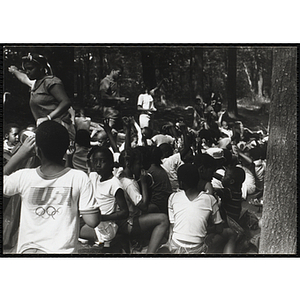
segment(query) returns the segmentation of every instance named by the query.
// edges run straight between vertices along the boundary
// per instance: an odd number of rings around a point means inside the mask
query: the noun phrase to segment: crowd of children
[[[252,203],[261,206],[263,193],[268,133],[266,129],[254,132],[244,127],[241,122],[230,119],[216,99],[211,99],[206,103],[198,96],[194,111],[194,121],[191,127],[186,126],[183,119],[162,125],[161,132],[154,132],[150,122],[138,124],[133,116],[123,118],[123,130],[116,130],[107,119],[103,119],[103,124],[94,123],[81,109],[71,119],[76,130],[75,139],[71,144],[67,129],[58,122],[48,120],[36,126],[30,125],[22,130],[17,124],[6,124],[4,146],[4,185],[3,192],[6,197],[4,209],[12,195],[19,194],[22,201],[17,249],[17,253],[84,253],[85,248],[91,247],[100,253],[133,253],[145,247],[147,253],[176,253],[180,254],[235,253],[242,251],[238,244],[245,239],[250,225],[241,204],[252,196]]]

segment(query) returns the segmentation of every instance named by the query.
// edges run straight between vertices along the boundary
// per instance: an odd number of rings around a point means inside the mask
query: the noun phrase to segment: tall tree
[[[266,254],[278,254],[282,253],[289,254],[295,254],[297,245],[297,48],[289,47],[291,48],[274,48],[273,53],[272,90],[270,109],[270,134],[268,143],[267,160],[267,167],[265,179],[264,204],[262,219],[261,241],[259,251],[259,253]]]
[[[141,57],[143,72],[143,78],[144,84],[148,86],[150,88],[155,88],[156,86],[155,68],[153,60],[153,56],[151,52],[144,50],[146,49],[142,49],[141,52]]]
[[[200,95],[204,100],[204,96],[203,73],[203,48],[201,47],[196,47],[195,50],[195,93],[196,95],[194,96]]]
[[[231,47],[229,48],[228,49],[228,78],[227,85],[228,105],[227,109],[228,111],[228,115],[232,118],[237,118],[238,112],[237,108],[236,89],[236,74],[237,68],[236,70],[237,64],[237,50],[235,47]]]

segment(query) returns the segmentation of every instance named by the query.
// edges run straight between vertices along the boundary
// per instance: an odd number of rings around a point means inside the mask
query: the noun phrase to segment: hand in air
[[[35,136],[31,136],[27,137],[20,148],[19,147],[18,153],[21,155],[28,157],[34,156],[35,154]]]
[[[8,71],[13,74],[14,74],[15,71],[18,71],[18,68],[15,66],[10,66],[9,68],[8,66]]]
[[[146,185],[147,181],[147,173],[143,168],[141,171],[140,179],[141,183],[145,183]]]

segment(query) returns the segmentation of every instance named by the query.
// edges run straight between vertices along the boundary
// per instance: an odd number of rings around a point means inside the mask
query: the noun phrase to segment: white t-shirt
[[[179,186],[177,175],[177,171],[180,166],[185,163],[181,160],[181,156],[180,153],[176,153],[167,158],[162,159],[162,164],[161,166],[165,169],[167,173],[171,184],[172,190],[174,192],[176,192],[178,190]]]
[[[90,172],[89,177],[92,183],[94,191],[94,196],[103,215],[108,215],[116,211],[117,209],[117,205],[115,196],[118,189],[123,189],[121,183],[118,178],[114,176],[111,179],[100,182],[101,176],[95,172]]]
[[[155,110],[155,108],[153,104],[153,99],[151,95],[147,94],[140,94],[138,98],[137,106],[138,105],[142,106],[142,108],[148,110],[153,110],[151,109]],[[141,113],[145,113],[147,112],[143,112]]]
[[[131,179],[124,177],[119,177],[119,179],[122,185],[125,192],[125,198],[127,202],[130,217],[138,216],[141,215],[141,210],[136,207],[142,199],[142,195],[140,191],[139,185],[135,179]]]
[[[251,171],[247,168],[242,166],[239,167],[241,167],[244,169],[245,173],[245,180],[242,185],[242,198],[245,199],[247,198],[247,195],[251,195],[251,194],[255,193],[256,187],[255,178]]]
[[[169,197],[168,203],[170,224],[174,224],[172,239],[184,242],[201,244],[203,242],[207,232],[208,221],[210,217],[214,225],[222,222],[217,201],[213,196],[202,191],[193,201],[190,201],[183,190],[180,190]]]
[[[158,134],[151,138],[152,140],[156,145],[158,147],[162,144],[164,143],[173,144],[175,140],[176,139],[169,135],[160,134]]]
[[[222,183],[223,182],[213,177],[211,181],[212,186],[214,189],[223,188],[224,188]],[[216,173],[222,176],[226,175],[225,174],[225,170],[223,169],[220,169],[216,170]]]
[[[47,176],[42,173],[39,167],[35,169],[22,169],[8,176],[4,176],[4,184],[3,195],[10,196],[20,193],[22,202],[17,253],[22,253],[25,249],[34,248],[42,250],[48,253],[75,253],[79,234],[79,213],[82,214],[98,213],[99,209],[93,195],[93,190],[91,182],[88,177],[83,171],[66,168],[59,173],[53,176]]]

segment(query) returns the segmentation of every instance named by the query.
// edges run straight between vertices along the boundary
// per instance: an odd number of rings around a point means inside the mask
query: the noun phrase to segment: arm
[[[165,80],[166,79],[162,79],[161,82],[156,86],[158,87],[156,87],[149,92],[151,93],[149,94],[154,95],[155,92],[160,89],[162,85]]]
[[[31,88],[32,88],[35,82],[35,80],[30,80],[25,73],[19,70],[18,69],[18,68],[14,66],[10,66],[8,69],[9,72],[16,76],[17,79],[21,82],[25,84]]]
[[[142,132],[140,127],[134,119],[133,120],[133,124],[137,132],[138,138],[138,144],[139,146],[143,145],[143,137]]]
[[[147,211],[149,203],[149,196],[147,182],[147,174],[145,170],[143,170],[142,169],[140,178],[141,188],[142,200],[138,203],[137,207],[142,211],[144,212]]]
[[[131,147],[131,123],[130,118],[126,117],[123,117],[122,119],[124,127],[125,137],[125,150],[130,149]]]
[[[115,195],[116,201],[120,210],[118,211],[116,211],[108,215],[102,215],[102,221],[118,220],[125,219],[129,216],[128,207],[125,199],[124,192],[122,189],[118,189]]]
[[[101,221],[101,214],[100,209],[97,213],[83,214],[82,217],[85,223],[89,226],[93,228],[95,228]]]
[[[109,87],[109,82],[106,80],[102,80],[100,84],[100,96],[103,101],[105,106],[112,106],[117,105],[121,102],[127,101],[125,97],[120,97],[109,95],[107,92],[110,86]]]
[[[187,135],[187,129],[185,124],[184,123],[180,123],[180,128],[182,132],[183,136],[183,148],[180,152],[181,160],[185,161],[184,160],[184,158],[186,154],[187,154],[190,149],[190,145]]]
[[[17,170],[20,164],[25,160],[29,158],[34,155],[35,141],[35,137],[27,137],[23,144],[16,153],[17,154],[13,155],[4,167],[3,171],[4,175],[7,175]]]
[[[214,233],[219,233],[219,234],[223,232],[223,224],[221,223],[217,224],[215,224],[207,228],[207,234]]]
[[[104,122],[104,129],[110,141],[111,147],[112,145],[113,150],[115,153],[119,152],[119,150],[117,146],[116,142],[113,135],[111,131],[111,129],[109,125],[109,119],[105,119]]]

